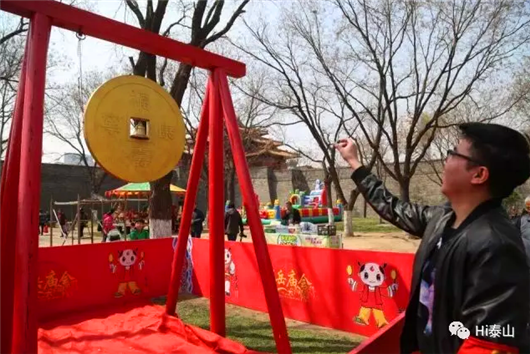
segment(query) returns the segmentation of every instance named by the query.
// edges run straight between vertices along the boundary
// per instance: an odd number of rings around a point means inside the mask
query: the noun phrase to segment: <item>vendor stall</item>
[[[105,197],[111,197],[126,198],[134,196],[137,197],[148,197],[151,192],[150,183],[146,182],[140,183],[129,183],[123,186],[116,189],[105,192]],[[177,195],[185,195],[186,190],[174,185],[170,184],[170,193]]]
[[[105,196],[109,198],[118,198],[124,200],[124,206],[123,210],[117,210],[115,221],[115,225],[120,231],[126,235],[131,231],[137,219],[141,219],[145,224],[145,229],[149,230],[149,220],[147,206],[140,212],[140,204],[138,204],[138,209],[136,212],[128,209],[127,203],[134,197],[137,198],[144,198],[146,202],[151,194],[151,187],[149,182],[142,182],[140,183],[129,183],[121,187],[105,192]],[[170,193],[176,196],[185,196],[186,190],[170,183]],[[176,208],[174,205],[172,211],[173,224],[176,224],[177,214]]]
[[[342,235],[336,233],[336,229],[334,225],[317,225],[306,222],[303,222],[299,225],[286,226],[279,224],[265,227],[265,234],[267,243],[271,244],[295,246],[326,248],[332,248],[339,249],[343,248],[342,239]]]
[[[333,248],[338,249],[342,248],[342,236],[340,235],[329,236],[309,234],[286,234],[266,233],[267,243],[272,244],[295,246],[313,247],[326,248]]]

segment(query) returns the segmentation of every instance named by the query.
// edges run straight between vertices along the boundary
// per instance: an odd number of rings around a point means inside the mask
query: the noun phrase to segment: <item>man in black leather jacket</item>
[[[406,312],[401,344],[401,353],[483,353],[528,351],[528,337],[527,327],[530,317],[530,275],[524,248],[519,231],[513,225],[501,205],[502,199],[510,195],[515,187],[524,183],[530,175],[529,145],[523,135],[504,126],[478,123],[467,123],[460,126],[462,135],[458,146],[447,154],[441,191],[450,201],[442,207],[421,206],[401,201],[387,190],[379,179],[368,171],[359,161],[356,147],[352,140],[340,140],[335,147],[354,170],[352,177],[361,193],[376,212],[383,218],[409,233],[421,237],[422,241],[415,256],[410,298]],[[466,336],[455,333],[462,325],[469,330],[469,339],[462,339]],[[448,330],[451,324],[453,333]]]

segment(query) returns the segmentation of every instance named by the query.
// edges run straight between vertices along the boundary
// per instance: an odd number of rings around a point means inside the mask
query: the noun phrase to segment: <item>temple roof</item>
[[[270,155],[280,157],[287,159],[298,158],[300,154],[280,149],[283,143],[279,141],[265,137],[268,133],[267,129],[261,128],[247,128],[239,126],[239,130],[244,141],[244,145],[246,150],[246,157],[255,157],[263,155]],[[187,145],[188,149],[184,152],[191,155],[193,151],[193,141],[188,135],[187,140]]]
[[[298,158],[299,156],[298,154],[291,152],[283,150],[277,149],[273,150],[269,149],[262,149],[262,150],[250,153],[246,153],[247,158],[248,157],[253,157],[262,155],[266,154],[270,154],[270,155],[283,157],[287,159],[294,158]]]

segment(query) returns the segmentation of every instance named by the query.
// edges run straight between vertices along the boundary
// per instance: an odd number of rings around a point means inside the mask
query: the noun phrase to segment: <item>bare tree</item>
[[[427,154],[424,162],[429,167],[429,171],[426,175],[430,181],[440,186],[442,185],[443,171],[443,165],[449,149],[453,149],[458,140],[458,136],[455,128],[451,127],[452,128],[446,128],[438,132],[432,142],[428,153]]]
[[[45,133],[53,137],[66,145],[78,155],[80,160],[86,171],[87,177],[90,183],[91,193],[96,194],[100,193],[101,186],[107,174],[92,161],[90,153],[86,145],[83,133],[83,117],[84,107],[90,96],[98,87],[113,76],[112,71],[102,75],[99,71],[92,71],[83,75],[83,84],[72,83],[68,83],[51,91],[47,96],[47,101],[45,125]]]
[[[0,158],[3,158],[9,137],[10,124],[14,112],[14,108],[20,73],[22,68],[26,37],[29,27],[29,19],[5,13],[0,13]],[[48,57],[48,67],[53,66],[55,61],[54,54],[50,53]],[[77,1],[73,0],[68,3],[81,7],[87,7],[83,1]]]
[[[169,25],[162,31],[162,23],[170,0],[158,0],[156,9],[152,0],[148,0],[143,11],[135,0],[126,0],[128,8],[134,13],[141,28],[154,33],[169,36],[173,27],[185,28],[189,29],[189,44],[200,48],[204,48],[227,34],[237,20],[244,12],[245,7],[250,0],[243,0],[229,17],[227,22],[220,28],[216,28],[222,24],[221,17],[226,1],[220,0],[210,2],[199,0],[193,3],[192,10],[184,3],[180,4],[181,15],[177,21]],[[151,183],[150,214],[150,226],[152,238],[171,236],[171,196],[169,190],[169,186],[173,173],[171,173],[159,180]],[[154,81],[158,78],[164,80],[164,71],[167,67],[165,60],[161,68],[161,72],[157,75],[157,63],[156,56],[141,51],[136,60],[130,58],[133,74],[144,76]],[[180,63],[171,83],[170,93],[180,107],[186,90],[193,69],[190,65]],[[191,18],[187,15],[191,12]]]
[[[448,150],[454,149],[458,144],[460,136],[458,125],[467,122],[497,122],[509,125],[515,129],[524,130],[528,125],[529,121],[523,117],[524,113],[517,107],[524,108],[524,103],[529,92],[529,87],[514,88],[512,95],[515,95],[517,103],[516,107],[502,117],[496,117],[495,110],[495,105],[488,105],[478,106],[472,102],[463,102],[450,112],[441,117],[438,122],[438,129],[431,142],[422,162],[428,167],[426,177],[433,182],[439,185],[442,185],[443,166]],[[494,98],[490,96],[486,96],[481,99],[495,102]],[[425,114],[424,121],[428,121],[431,118]]]
[[[233,82],[235,89],[233,93],[234,108],[238,115],[237,119],[239,124],[242,141],[246,154],[247,161],[250,167],[262,157],[256,149],[263,134],[278,123],[278,109],[265,104],[251,96],[245,95],[242,91],[257,92],[266,90],[266,72],[254,71],[245,77]],[[190,148],[194,145],[200,111],[202,106],[207,77],[199,72],[193,71],[189,85],[190,89],[186,98],[186,107],[183,107],[183,114],[187,129]],[[225,152],[224,156],[225,188],[227,198],[235,202],[235,191],[236,173],[231,149],[225,130],[225,139],[224,144]],[[207,169],[208,159],[208,151],[206,151],[205,166],[201,177],[207,184],[208,176]]]
[[[337,167],[336,152],[331,146],[342,136],[346,134],[352,135],[358,126],[355,122],[355,118],[346,111],[346,107],[343,101],[337,99],[337,95],[324,76],[315,68],[318,62],[310,59],[308,49],[297,41],[295,29],[290,25],[281,25],[275,28],[275,33],[271,34],[268,27],[264,24],[252,26],[245,22],[246,29],[251,36],[252,40],[244,45],[232,43],[246,54],[251,62],[268,71],[269,89],[255,92],[243,91],[250,97],[289,114],[288,118],[279,124],[288,125],[301,124],[308,129],[315,141],[315,148],[322,156],[321,162],[328,174],[327,179],[333,182],[337,197],[345,203],[345,235],[353,235],[352,226],[352,211],[359,192],[355,189],[347,196],[342,187]],[[307,158],[316,162],[308,151],[286,144]],[[372,167],[376,159],[374,158],[366,164],[368,168]]]
[[[22,18],[14,24],[9,21],[2,21],[2,27],[0,27],[0,141],[0,157],[3,157],[8,140],[10,123],[12,118],[18,85],[20,73],[22,66],[25,36],[28,29],[28,21]]]
[[[445,116],[464,103],[475,106],[477,111],[488,105],[490,115],[481,120],[492,120],[507,114],[521,98],[504,89],[512,84],[505,79],[527,48],[530,22],[524,3],[507,1],[483,2],[478,0],[462,2],[458,1],[426,2],[400,1],[333,0],[324,4],[314,2],[287,12],[289,17],[287,21],[295,30],[296,38],[305,44],[319,63],[318,70],[328,78],[347,110],[356,120],[362,133],[388,175],[398,182],[402,199],[409,200],[410,181],[421,161],[425,158]],[[370,128],[374,125],[381,127],[383,140],[390,150],[387,157],[382,152],[380,142],[373,139]],[[323,21],[332,16],[335,21]],[[330,4],[332,9],[323,9]],[[391,163],[383,163],[390,159]]]
[[[525,57],[524,64],[520,71],[516,73],[515,78],[516,76],[515,84],[513,88],[514,95],[522,97],[520,101],[516,106],[514,114],[517,118],[516,121],[520,122],[518,129],[527,133],[530,133],[530,69],[527,67],[530,62],[530,57]]]
[[[270,128],[276,125],[279,119],[278,115],[279,111],[276,107],[272,107],[257,99],[254,95],[267,90],[267,81],[266,77],[267,73],[262,71],[255,71],[233,85],[237,88],[234,91],[234,106],[237,113],[238,111],[238,121],[240,128],[241,137],[246,154],[247,161],[250,167],[262,158],[261,151],[255,150],[259,147],[276,150],[275,142],[271,140],[262,145],[263,134],[268,133]],[[235,198],[235,186],[236,172],[232,153],[227,138],[225,141],[225,176],[227,176],[227,190],[229,198],[232,202]],[[250,92],[252,95],[246,95],[245,92]]]
[[[29,22],[27,19],[20,17],[18,21],[14,27],[8,26],[11,28],[2,28],[0,34],[0,46],[13,38],[14,38],[27,32],[29,28]],[[5,25],[4,21],[1,22]]]

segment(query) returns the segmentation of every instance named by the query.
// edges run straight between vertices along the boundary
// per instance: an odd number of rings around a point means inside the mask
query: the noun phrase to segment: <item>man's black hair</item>
[[[235,203],[230,201],[228,204],[228,208],[234,208],[235,210]]]
[[[475,123],[464,123],[459,126],[463,138],[467,140],[471,143],[471,154],[474,159],[481,162],[489,170],[489,178],[488,182],[491,195],[495,198],[505,198],[509,196],[516,187],[524,183],[530,176],[530,148],[527,138],[523,134],[505,126],[495,124]]]

